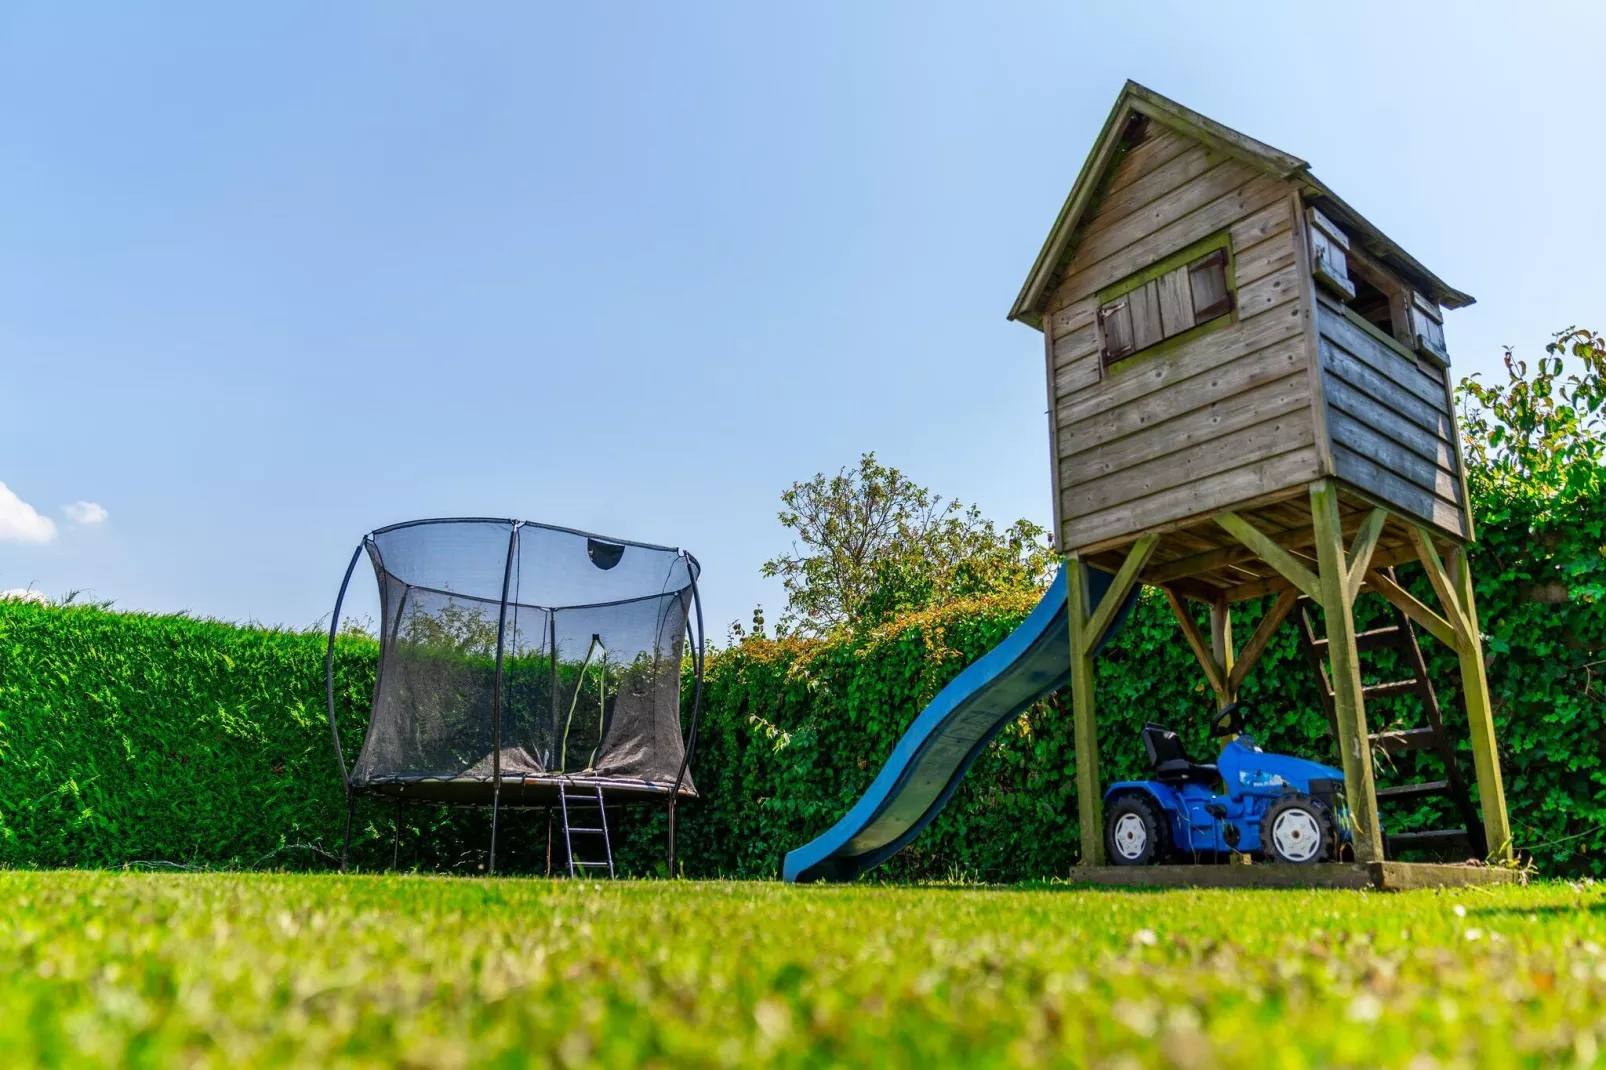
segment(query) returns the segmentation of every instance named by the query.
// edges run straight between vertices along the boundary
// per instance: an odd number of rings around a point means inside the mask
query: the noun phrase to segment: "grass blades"
[[[1600,1064],[1606,1038],[1606,887],[1578,884],[1400,894],[1219,891],[1117,892],[1066,887],[904,886],[791,887],[753,883],[608,883],[397,876],[130,874],[4,871],[0,886],[0,1048],[13,1066],[904,1066],[1082,1065],[1119,1067],[1536,1066]]]

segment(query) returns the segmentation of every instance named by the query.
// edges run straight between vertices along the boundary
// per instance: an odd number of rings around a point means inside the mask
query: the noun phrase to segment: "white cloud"
[[[42,592],[29,588],[14,588],[0,591],[0,601],[14,601],[49,605],[49,599]]]
[[[51,541],[56,535],[56,526],[50,519],[40,514],[30,505],[22,500],[2,482],[0,482],[0,540],[6,539],[25,542],[44,543]]]
[[[63,507],[63,511],[71,521],[78,524],[89,525],[104,523],[109,517],[108,511],[98,503],[81,500]]]

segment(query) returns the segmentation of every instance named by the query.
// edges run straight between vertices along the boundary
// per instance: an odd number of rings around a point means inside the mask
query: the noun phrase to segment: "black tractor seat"
[[[1217,765],[1193,762],[1187,755],[1177,734],[1165,726],[1149,723],[1144,726],[1141,733],[1152,774],[1159,781],[1172,784],[1193,783],[1212,784],[1220,778]]]

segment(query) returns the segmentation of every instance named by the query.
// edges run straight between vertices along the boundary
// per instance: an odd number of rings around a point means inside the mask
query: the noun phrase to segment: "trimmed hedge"
[[[0,602],[0,865],[109,866],[139,861],[216,866],[322,866],[339,850],[345,807],[323,707],[323,637],[186,619]],[[1004,637],[1031,608],[1032,595],[953,604],[907,617],[865,636],[812,642],[753,639],[712,657],[695,776],[705,800],[681,809],[681,859],[688,875],[774,876],[784,853],[834,822],[868,784],[906,725],[945,682]],[[1600,677],[1606,666],[1606,501],[1588,501],[1558,520],[1519,502],[1483,516],[1473,560],[1510,808],[1518,843],[1547,873],[1606,875],[1606,710]],[[1074,803],[1075,761],[1068,708],[1058,696],[1030,710],[984,754],[934,825],[881,871],[890,877],[1017,878],[1064,871],[1080,853]],[[1169,721],[1203,754],[1211,697],[1162,600],[1147,597],[1098,665],[1105,779],[1140,773],[1139,726],[1148,719]],[[1284,627],[1242,691],[1261,708],[1255,728],[1267,747],[1334,759],[1312,679],[1291,627]],[[482,812],[410,809],[402,859],[430,868],[475,868],[482,864],[489,822]],[[373,678],[375,644],[344,636],[337,647],[337,696],[348,759],[355,754]],[[616,855],[627,872],[661,872],[664,815],[656,808],[617,818]],[[546,823],[537,812],[506,818],[498,863],[528,872],[544,866]],[[358,811],[358,862],[389,864],[392,810],[366,802]],[[1452,729],[1464,738],[1454,657],[1425,635],[1422,641]],[[1436,802],[1384,812],[1402,829],[1430,825]],[[1408,706],[1396,700],[1368,705],[1374,731]],[[1250,603],[1237,617],[1235,628],[1247,635],[1262,608]],[[1380,619],[1380,600],[1365,598],[1357,609]],[[1401,576],[1431,598],[1409,568]]]

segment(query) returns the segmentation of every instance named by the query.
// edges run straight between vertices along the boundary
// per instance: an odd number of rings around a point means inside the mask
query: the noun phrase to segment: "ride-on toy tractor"
[[[1227,739],[1216,765],[1191,762],[1175,732],[1156,724],[1148,724],[1141,731],[1153,780],[1117,782],[1107,790],[1105,833],[1108,858],[1112,864],[1136,866],[1166,862],[1217,862],[1238,853],[1280,863],[1301,864],[1335,860],[1351,837],[1343,771],[1312,761],[1265,752],[1242,730],[1249,711],[1241,702],[1222,709],[1215,722],[1215,735]]]

